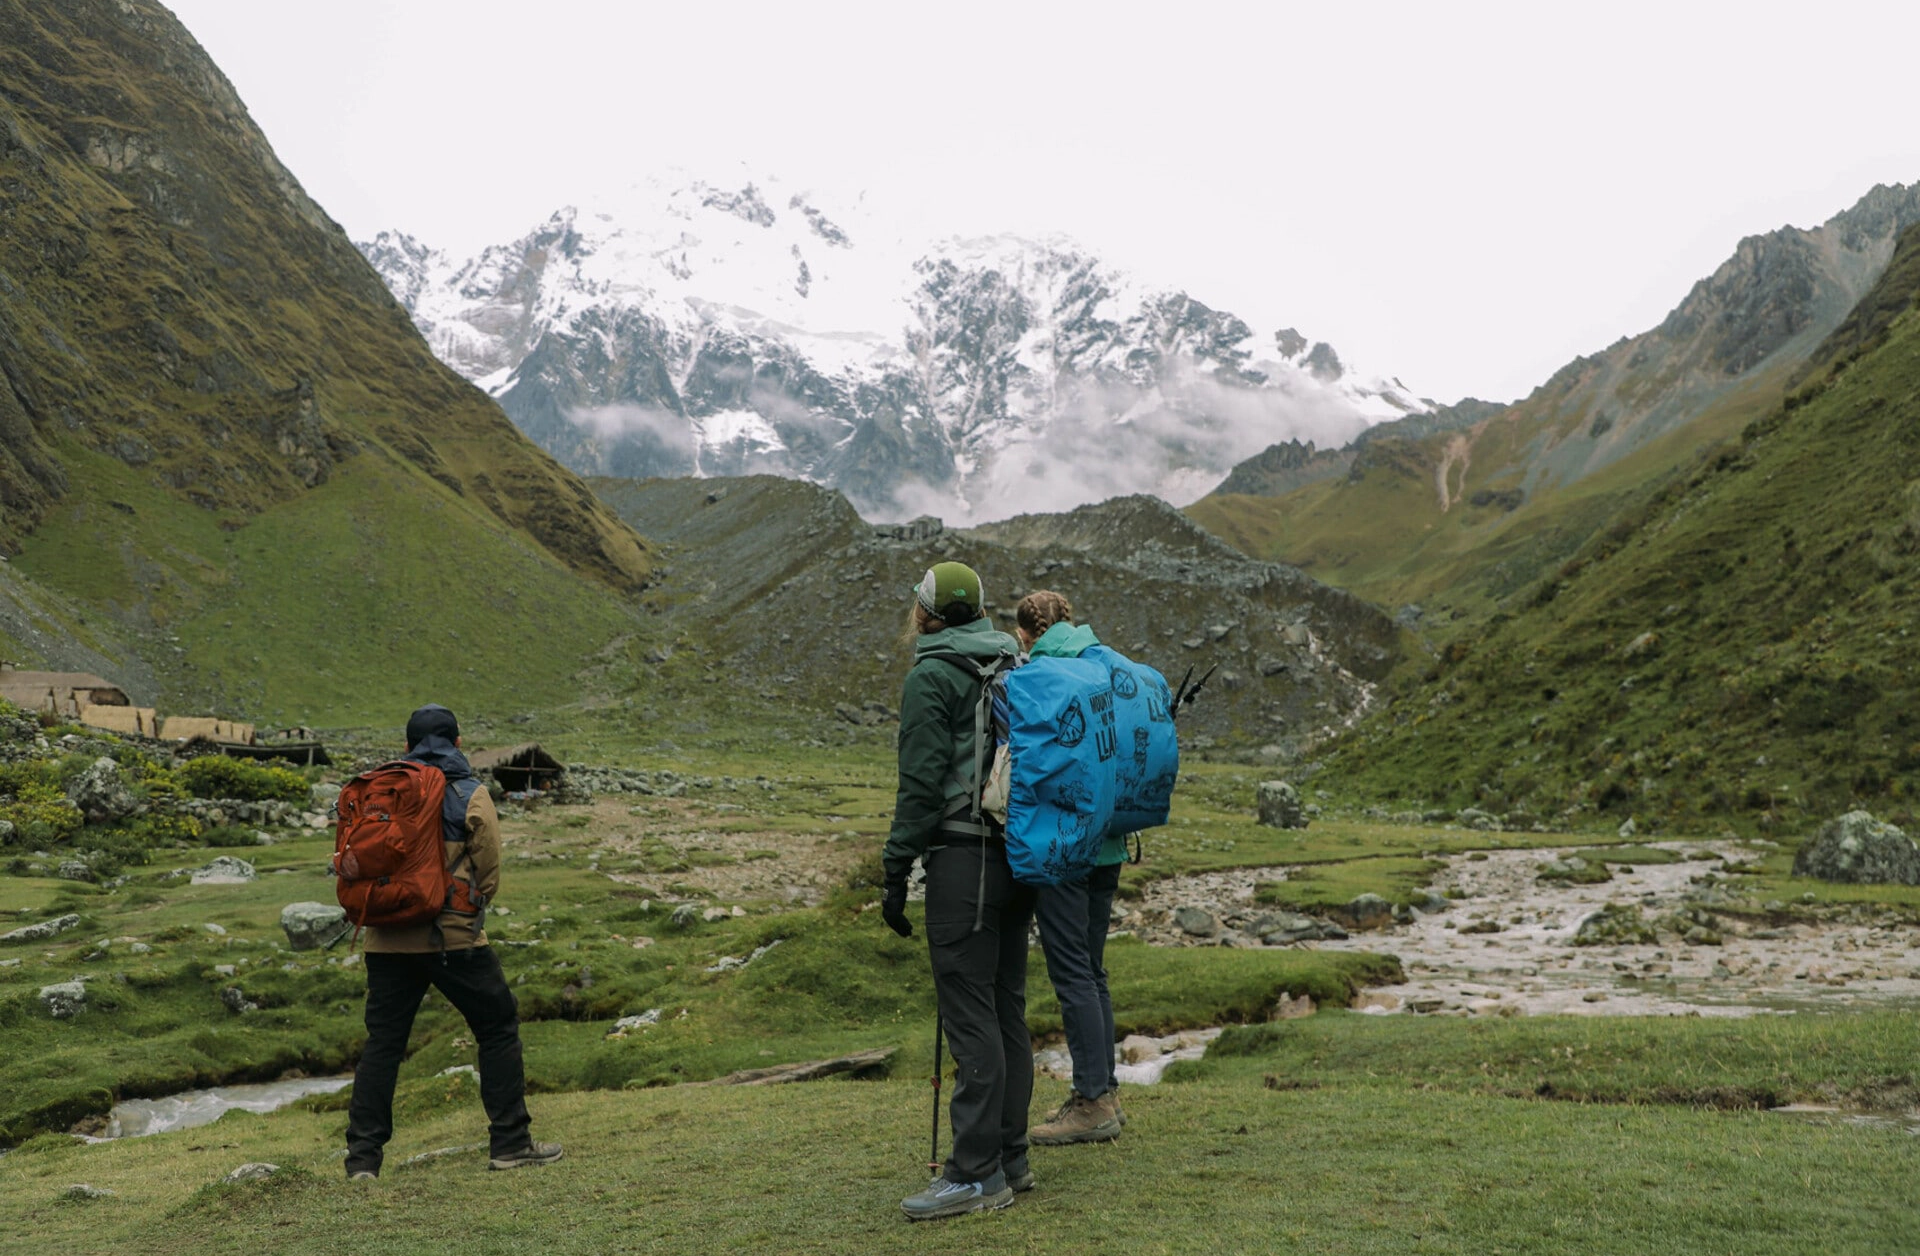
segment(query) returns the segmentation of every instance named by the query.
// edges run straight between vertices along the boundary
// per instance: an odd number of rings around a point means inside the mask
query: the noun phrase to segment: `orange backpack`
[[[331,868],[337,876],[336,895],[349,920],[358,927],[399,927],[434,922],[446,909],[475,914],[482,908],[478,894],[467,881],[452,876],[446,862],[443,811],[447,788],[446,778],[439,768],[409,760],[396,760],[358,775],[342,789],[337,803],[336,850]]]

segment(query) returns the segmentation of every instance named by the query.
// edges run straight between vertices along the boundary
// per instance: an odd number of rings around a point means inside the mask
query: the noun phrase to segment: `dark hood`
[[[462,752],[450,741],[438,735],[428,735],[405,755],[404,759],[423,763],[439,768],[449,781],[473,777],[474,773]]]

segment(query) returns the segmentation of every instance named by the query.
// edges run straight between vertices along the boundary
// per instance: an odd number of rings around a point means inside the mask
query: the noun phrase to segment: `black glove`
[[[885,885],[881,906],[882,919],[901,938],[910,938],[913,934],[913,927],[905,913],[907,894],[907,884],[905,878],[897,879],[889,878]]]

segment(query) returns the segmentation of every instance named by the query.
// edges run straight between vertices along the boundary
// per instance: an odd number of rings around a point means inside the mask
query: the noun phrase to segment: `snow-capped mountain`
[[[360,246],[443,360],[490,392],[531,437],[577,472],[623,476],[779,473],[838,487],[873,519],[929,513],[971,522],[1147,491],[1180,505],[1204,495],[1239,461],[1275,442],[1298,438],[1339,445],[1370,424],[1431,408],[1396,380],[1367,379],[1344,367],[1334,349],[1286,329],[1262,332],[1179,291],[1155,290],[1061,238],[990,237],[916,242],[884,227],[862,202],[840,204],[767,178],[731,185],[658,179],[610,205],[563,209],[524,237],[460,261],[395,231]]]

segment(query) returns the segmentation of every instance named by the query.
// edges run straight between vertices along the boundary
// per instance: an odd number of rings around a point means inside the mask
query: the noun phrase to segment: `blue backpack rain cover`
[[[1160,674],[1106,647],[1091,647],[1077,658],[1038,657],[1007,674],[1009,778],[1007,849],[1012,872],[1023,884],[1048,885],[1076,879],[1093,869],[1105,838],[1165,823],[1178,770],[1178,748],[1170,710],[1171,694]]]

